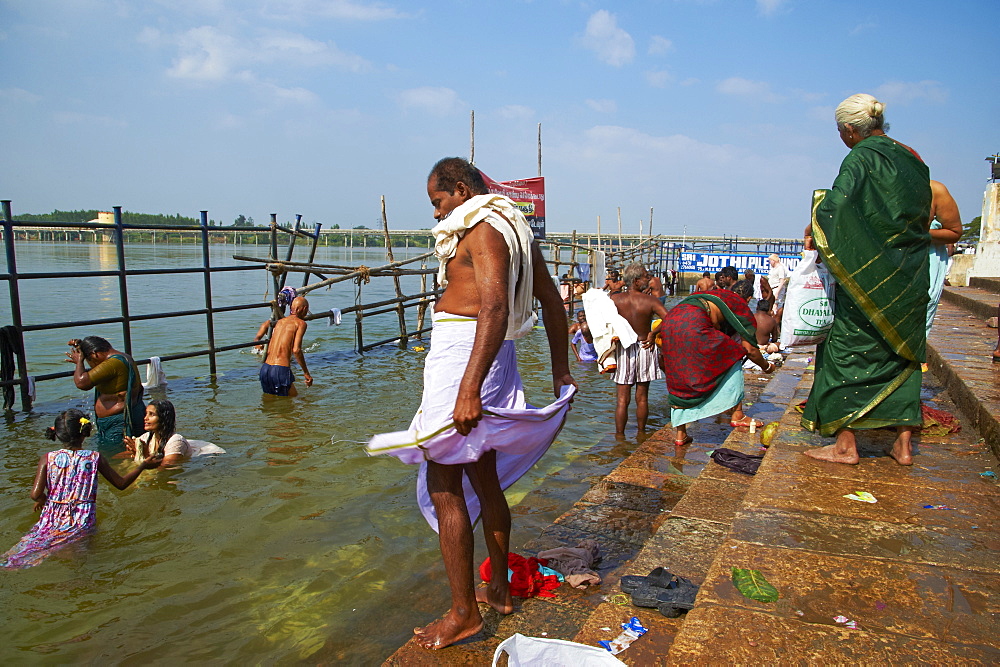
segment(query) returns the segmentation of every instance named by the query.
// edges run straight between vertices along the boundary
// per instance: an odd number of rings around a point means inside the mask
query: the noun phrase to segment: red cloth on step
[[[539,569],[540,565],[545,566],[549,561],[532,557],[527,559],[515,553],[508,553],[508,567],[513,573],[510,582],[510,595],[524,598],[537,597],[556,597],[552,591],[561,584],[555,575],[542,575]],[[490,559],[488,558],[479,566],[479,572],[483,581],[489,583],[492,577]]]

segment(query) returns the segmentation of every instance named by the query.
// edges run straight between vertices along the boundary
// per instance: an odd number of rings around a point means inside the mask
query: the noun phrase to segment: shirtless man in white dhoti
[[[426,187],[434,210],[436,251],[443,262],[445,291],[435,306],[435,331],[442,324],[442,340],[446,345],[461,335],[453,331],[467,326],[472,351],[449,353],[468,361],[442,365],[433,355],[447,353],[432,340],[428,357],[422,411],[438,402],[452,388],[454,429],[472,442],[476,434],[470,435],[483,418],[483,401],[495,401],[497,392],[524,396],[513,355],[513,340],[533,329],[532,296],[540,302],[550,349],[554,391],[558,398],[566,385],[576,386],[569,372],[566,319],[562,301],[549,275],[538,245],[531,240],[530,228],[511,201],[499,195],[489,195],[479,170],[461,158],[447,158],[434,165]],[[504,615],[514,611],[506,574],[511,515],[501,486],[505,463],[501,461],[498,475],[498,449],[487,448],[475,462],[453,465],[427,461],[426,484],[437,519],[440,546],[451,591],[451,608],[443,618],[415,631],[417,642],[428,650],[442,648],[478,633],[484,623],[476,601],[487,603]],[[472,526],[462,481],[466,475],[480,502],[485,539],[494,576],[487,588],[475,589]],[[452,382],[430,376],[444,367]]]

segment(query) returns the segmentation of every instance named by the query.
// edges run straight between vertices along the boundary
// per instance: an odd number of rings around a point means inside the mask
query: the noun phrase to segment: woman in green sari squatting
[[[836,443],[804,452],[815,459],[848,464],[859,462],[855,430],[896,426],[897,437],[888,453],[901,465],[912,465],[911,437],[913,428],[921,425],[920,388],[926,341],[925,325],[929,282],[928,256],[930,239],[928,231],[931,194],[928,169],[914,150],[885,135],[884,105],[869,95],[857,94],[841,102],[835,113],[840,136],[850,150],[831,189],[814,192],[811,226],[805,232],[806,249],[815,249],[836,279],[834,324],[825,341],[817,347],[814,382],[802,417],[802,426],[826,436],[836,435]]]

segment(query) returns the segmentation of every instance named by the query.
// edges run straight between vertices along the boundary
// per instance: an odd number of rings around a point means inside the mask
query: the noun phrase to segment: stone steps
[[[875,450],[892,443],[893,431],[863,431],[859,436],[863,459],[855,466],[819,462],[802,455],[805,449],[831,442],[801,428],[794,404],[811,386],[811,374],[805,376],[774,440],[709,570],[695,604],[675,637],[662,664],[819,664],[994,663],[1000,652],[994,621],[999,610],[1000,568],[993,554],[1000,545],[1000,490],[979,473],[1000,467],[934,375],[924,375],[923,401],[961,416],[963,431],[949,436],[919,435],[913,467],[903,467]],[[759,570],[781,595],[776,603],[757,602],[741,596],[730,579],[733,567]],[[856,502],[842,496],[857,491],[869,491],[879,500],[876,504]],[[934,329],[944,338],[949,313],[939,313]],[[856,630],[834,620],[841,615],[856,622]],[[927,504],[947,505],[954,510],[924,509]]]
[[[971,287],[947,287],[943,289],[941,303],[950,303],[968,312],[972,315],[982,320],[997,316],[1000,297],[997,292],[992,292],[983,288],[969,286]]]
[[[971,277],[969,280],[969,286],[981,289],[992,293],[995,295],[1000,294],[1000,277]]]

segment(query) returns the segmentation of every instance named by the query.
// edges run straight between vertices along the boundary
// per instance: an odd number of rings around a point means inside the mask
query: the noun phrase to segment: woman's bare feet
[[[464,619],[451,610],[442,618],[422,628],[415,628],[414,633],[418,644],[423,648],[431,650],[441,649],[474,635],[482,629],[483,625],[482,618],[477,609]]]
[[[489,604],[495,610],[504,615],[509,614],[513,612],[513,602],[508,585],[502,590],[496,589],[491,585],[475,589],[476,598],[477,602]]]
[[[912,429],[907,427],[900,427],[898,430],[898,435],[891,448],[886,453],[895,460],[898,464],[906,466],[912,465],[912,445],[911,443]]]
[[[804,454],[818,460],[853,465],[857,464],[860,459],[857,450],[855,437],[852,431],[847,429],[843,429],[837,433],[837,440],[834,444],[818,448],[804,451]]]

